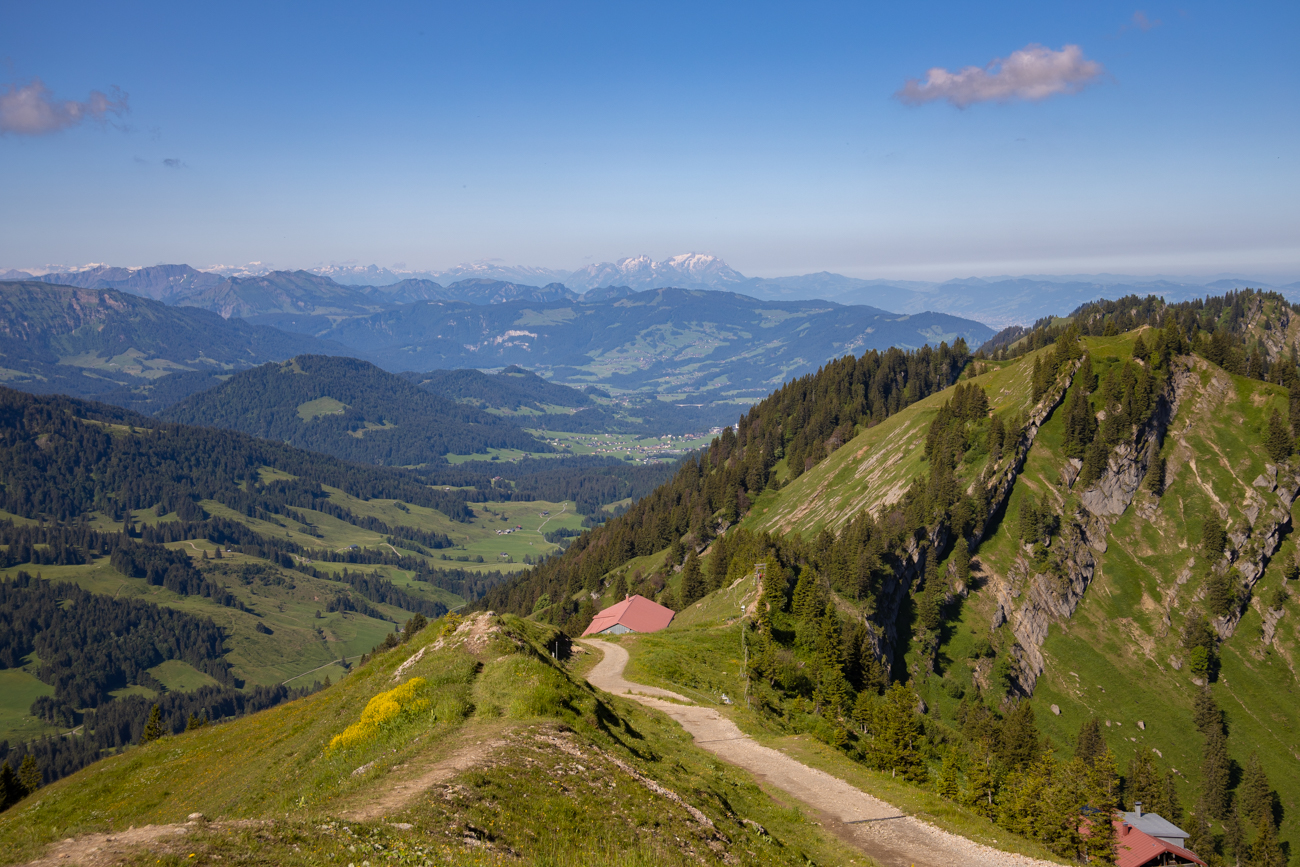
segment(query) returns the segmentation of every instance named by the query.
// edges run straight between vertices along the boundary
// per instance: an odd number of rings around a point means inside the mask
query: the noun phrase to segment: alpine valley
[[[1300,489],[1300,314],[1283,293],[1251,289],[1190,297],[1092,294],[1046,318],[975,321],[946,312],[897,312],[818,299],[754,297],[768,290],[722,265],[689,258],[564,273],[422,275],[277,272],[228,276],[184,268],[82,271],[2,284],[5,388],[0,391],[0,857],[5,863],[548,864],[1114,864],[1128,833],[1110,816],[1155,813],[1187,832],[1186,847],[1207,864],[1285,865],[1300,844],[1298,554],[1291,528]],[[672,610],[668,628],[580,639],[598,613],[634,596]],[[694,274],[686,287],[633,285],[658,282]]]

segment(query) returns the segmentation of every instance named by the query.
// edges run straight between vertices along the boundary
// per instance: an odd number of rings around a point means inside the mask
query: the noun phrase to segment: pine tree
[[[1134,754],[1128,766],[1125,782],[1125,800],[1134,811],[1138,803],[1143,804],[1146,809],[1152,812],[1160,812],[1158,803],[1162,798],[1162,786],[1157,770],[1149,752],[1144,749],[1139,749]]]
[[[1295,445],[1290,431],[1287,424],[1275,408],[1270,414],[1267,421],[1265,435],[1265,447],[1271,459],[1276,463],[1280,463],[1288,459],[1293,451]]]
[[[876,706],[873,729],[875,733],[873,745],[875,765],[879,770],[887,770],[894,776],[901,776],[908,781],[922,783],[927,781],[928,773],[921,754],[924,744],[921,722],[916,712],[918,698],[910,687],[895,682],[886,692],[885,700]]]
[[[1240,810],[1249,823],[1256,824],[1265,819],[1271,823],[1274,819],[1273,812],[1274,795],[1258,755],[1252,752],[1248,760],[1237,790]]]
[[[692,549],[687,557],[686,562],[683,568],[680,589],[681,601],[684,608],[704,596],[705,588],[702,572],[696,552]]]
[[[7,760],[0,764],[0,811],[4,810],[24,797],[23,789]]]
[[[1144,340],[1142,334],[1138,334],[1135,339],[1133,347],[1132,356],[1135,360],[1145,360],[1148,354],[1148,351]]]
[[[1208,737],[1210,731],[1217,731],[1220,735],[1224,734],[1224,723],[1223,714],[1213,697],[1209,687],[1204,687],[1196,695],[1194,699],[1193,716],[1194,725],[1201,734]]]
[[[1280,847],[1276,831],[1271,817],[1261,817],[1256,823],[1256,836],[1250,847],[1250,861],[1251,867],[1286,867],[1286,859]]]
[[[1192,814],[1186,848],[1200,856],[1204,860],[1208,861],[1215,848],[1214,836],[1206,819],[1208,811],[1204,804],[1198,803]]]
[[[954,547],[951,557],[956,567],[957,578],[963,587],[968,586],[970,578],[971,566],[971,558],[967,541],[964,537],[960,537]]]
[[[1204,522],[1201,539],[1201,553],[1211,562],[1217,561],[1222,555],[1227,543],[1227,534],[1222,520],[1215,511],[1210,510]]]
[[[1036,727],[1033,706],[1027,701],[1020,701],[1004,721],[1001,733],[1000,756],[1011,768],[1025,768],[1037,759],[1041,751],[1040,735]]]
[[[33,793],[42,785],[43,776],[32,753],[27,753],[19,767],[17,775],[17,781],[27,795]]]
[[[1207,734],[1202,757],[1203,801],[1207,808],[1210,816],[1223,820],[1227,818],[1230,810],[1229,786],[1230,780],[1230,765],[1226,745],[1226,738],[1221,729],[1211,728]]]
[[[1150,462],[1148,471],[1144,481],[1145,486],[1152,494],[1159,496],[1163,493],[1166,475],[1166,459],[1157,453]]]
[[[1100,722],[1094,717],[1082,723],[1076,744],[1075,756],[1090,765],[1107,750],[1100,729]]]
[[[1181,825],[1184,820],[1184,813],[1177,790],[1175,776],[1172,770],[1166,772],[1160,814],[1175,825]]]
[[[160,706],[155,704],[152,708],[142,733],[139,743],[142,745],[158,740],[165,733],[161,719],[161,713]]]
[[[996,800],[998,793],[997,781],[994,772],[992,757],[986,756],[972,761],[967,776],[967,788],[965,804],[975,812],[986,817],[992,817],[996,811]]]
[[[726,584],[727,573],[730,563],[729,537],[725,534],[714,540],[710,555],[708,584],[711,592],[723,588]]]
[[[945,754],[939,777],[936,783],[936,793],[948,800],[956,801],[960,793],[958,782],[958,758],[956,749],[949,749]]]

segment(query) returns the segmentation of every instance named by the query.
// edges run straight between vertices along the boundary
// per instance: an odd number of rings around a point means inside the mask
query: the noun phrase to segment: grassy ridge
[[[467,853],[493,864],[515,853],[542,864],[720,863],[726,851],[757,864],[847,863],[853,855],[794,810],[779,808],[748,778],[697,750],[671,721],[618,698],[609,705],[551,661],[542,648],[551,633],[510,618],[479,617],[454,630],[435,624],[407,645],[378,657],[342,682],[308,698],[241,719],[162,740],[92,766],[0,815],[0,859],[7,863],[30,858],[55,839],[154,823],[182,822],[194,810],[216,819],[262,818],[255,830],[219,824],[173,846],[163,841],[149,848],[151,859],[201,857],[303,864],[394,852],[399,863],[463,863]],[[377,734],[350,748],[330,750],[329,742],[357,720],[370,699],[416,677],[424,679],[427,707],[395,718]],[[417,779],[454,755],[470,768],[441,777],[428,793],[405,799],[389,799],[395,783]],[[646,777],[680,796],[675,802],[645,784]],[[700,810],[708,822],[693,818],[682,801]]]

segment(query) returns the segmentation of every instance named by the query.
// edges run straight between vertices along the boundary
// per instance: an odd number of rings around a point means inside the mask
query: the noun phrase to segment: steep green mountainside
[[[276,321],[278,327],[308,332],[353,347],[357,353],[389,369],[488,368],[517,364],[569,385],[594,384],[617,393],[646,392],[671,397],[673,403],[753,402],[788,380],[816,370],[828,360],[844,353],[891,347],[912,348],[962,339],[976,345],[992,335],[992,330],[972,321],[938,314],[898,315],[867,307],[844,307],[827,302],[764,302],[731,293],[663,288],[598,303],[564,302],[514,302],[485,306],[448,302],[428,302],[343,321],[323,330],[318,320]]]
[[[691,745],[672,721],[622,698],[603,697],[550,657],[556,631],[514,618],[481,615],[461,621],[450,617],[369,660],[339,683],[297,701],[238,720],[172,735],[97,763],[0,813],[0,861],[19,864],[44,854],[138,863],[267,863],[300,865],[328,863],[634,865],[849,863],[860,856],[799,811],[776,803],[752,779]],[[58,841],[94,834],[78,850]],[[185,825],[193,812],[212,820]]]
[[[675,629],[642,641],[641,676],[714,696],[743,694],[760,711],[756,726],[813,733],[870,765],[897,772],[977,805],[1010,830],[1036,838],[1060,854],[1082,857],[1085,842],[1060,836],[1054,797],[1162,810],[1192,831],[1197,847],[1215,863],[1271,863],[1275,833],[1287,844],[1300,838],[1300,706],[1297,695],[1292,505],[1300,492],[1292,420],[1298,419],[1297,314],[1280,296],[1247,292],[1177,305],[1137,298],[1091,305],[974,358],[955,387],[884,396],[880,414],[847,410],[878,387],[874,375],[859,385],[840,362],[801,382],[794,413],[776,411],[789,387],[751,410],[733,438],[720,437],[702,459],[621,518],[578,539],[564,555],[491,592],[483,604],[528,613],[577,633],[599,607],[634,591],[684,610]],[[897,689],[911,690],[927,746],[897,753],[888,738]],[[723,676],[722,660],[747,646],[748,675]],[[1046,735],[1057,759],[1043,759],[1036,744]],[[1071,789],[1081,772],[1102,789]]]
[[[515,425],[479,409],[428,392],[399,377],[358,359],[303,355],[279,364],[268,364],[236,374],[219,386],[192,396],[160,412],[160,418],[178,423],[226,428],[363,463],[390,466],[408,466],[440,462],[443,455],[483,452],[490,448],[518,449],[546,453],[552,449]]]
[[[0,382],[35,392],[95,396],[133,387],[179,371],[228,372],[306,352],[331,353],[337,348],[312,338],[235,320],[225,320],[210,312],[169,307],[161,303],[108,289],[90,290],[32,282],[0,282]]]

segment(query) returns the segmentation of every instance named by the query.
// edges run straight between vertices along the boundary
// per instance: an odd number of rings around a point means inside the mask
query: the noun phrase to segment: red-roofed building
[[[667,627],[675,615],[674,611],[639,595],[633,595],[623,601],[605,609],[597,614],[582,635],[619,634],[630,632],[642,633],[659,631]]]
[[[1205,863],[1195,853],[1172,842],[1155,837],[1122,820],[1115,820],[1113,824],[1116,832],[1116,867],[1164,867],[1164,865],[1198,865],[1205,867]]]

